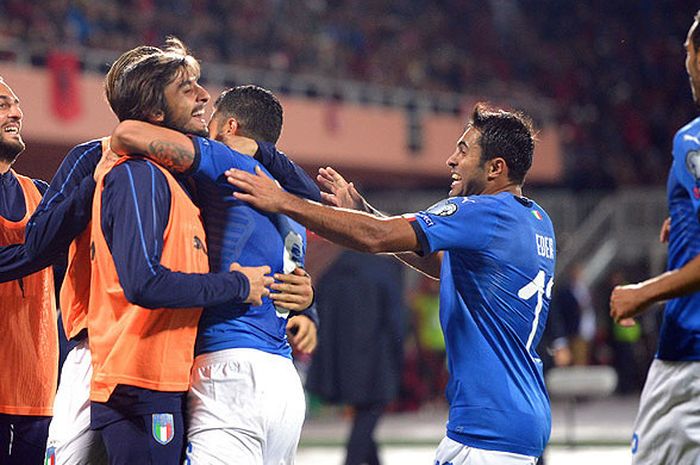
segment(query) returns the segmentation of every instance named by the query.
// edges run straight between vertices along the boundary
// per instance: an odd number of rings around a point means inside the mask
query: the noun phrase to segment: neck
[[[517,196],[522,197],[522,185],[511,182],[507,182],[509,183],[488,187],[484,190],[483,194],[489,195],[493,195],[498,194],[503,192],[507,192]]]
[[[231,149],[235,150],[240,153],[250,156],[254,156],[258,149],[258,146],[256,141],[250,138],[233,134],[228,133],[222,135],[220,140]]]
[[[9,161],[4,160],[0,160],[0,174],[4,174],[8,172],[10,169],[13,163]]]

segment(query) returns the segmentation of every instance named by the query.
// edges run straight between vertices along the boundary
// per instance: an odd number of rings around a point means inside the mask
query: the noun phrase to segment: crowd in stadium
[[[692,113],[685,76],[676,70],[685,52],[678,45],[687,27],[687,11],[672,7],[673,1],[643,1],[631,10],[624,5],[598,0],[586,3],[551,0],[491,0],[487,9],[480,2],[408,0],[311,0],[284,2],[277,0],[222,2],[207,0],[190,1],[132,0],[126,2],[50,0],[40,5],[19,0],[0,2],[0,33],[40,49],[50,43],[119,51],[141,43],[158,43],[166,32],[182,38],[206,61],[355,80],[421,90],[484,95],[523,90],[554,102],[567,153],[567,185],[576,188],[612,188],[622,185],[661,184],[670,159],[669,150],[672,134]]]

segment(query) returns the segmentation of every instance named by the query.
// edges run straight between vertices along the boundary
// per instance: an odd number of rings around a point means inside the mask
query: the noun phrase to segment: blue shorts
[[[29,416],[0,414],[0,465],[43,465],[49,424],[52,417],[44,416]]]
[[[185,432],[182,412],[173,412],[171,413],[149,414],[124,418],[97,429],[100,433],[107,452],[109,465],[181,465],[184,457]]]

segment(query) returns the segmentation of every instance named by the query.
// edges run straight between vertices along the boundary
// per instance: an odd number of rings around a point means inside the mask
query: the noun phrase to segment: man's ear
[[[225,132],[227,132],[231,134],[232,135],[237,135],[237,132],[239,128],[238,120],[232,117],[230,117],[226,120],[225,127]]]
[[[161,124],[163,123],[165,118],[165,114],[163,110],[160,109],[150,113],[148,118],[149,122],[156,124]]]
[[[487,174],[489,179],[494,179],[505,174],[507,177],[508,173],[508,168],[506,163],[504,159],[500,157],[495,157],[489,161]]]

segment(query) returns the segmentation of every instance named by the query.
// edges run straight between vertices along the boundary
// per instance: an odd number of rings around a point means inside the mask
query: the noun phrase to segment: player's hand
[[[667,217],[664,221],[661,227],[659,235],[659,239],[661,243],[668,243],[670,233],[671,225],[671,218]]]
[[[262,304],[262,298],[268,296],[270,293],[269,287],[275,280],[269,275],[271,271],[270,266],[248,267],[243,267],[237,263],[233,263],[230,267],[230,271],[236,271],[245,275],[249,282],[249,292],[247,297],[243,302],[257,306]]]
[[[311,354],[315,349],[317,345],[317,328],[315,324],[310,318],[305,315],[296,315],[288,320],[286,330],[287,328],[287,336],[291,346],[296,351],[306,354]]]
[[[228,182],[241,191],[232,193],[238,199],[246,202],[255,208],[272,213],[276,213],[280,211],[281,207],[289,197],[295,198],[281,189],[276,181],[265,175],[259,166],[255,167],[256,175],[237,169],[228,169],[225,173]]]
[[[102,155],[93,173],[93,178],[97,181],[99,174],[104,172],[110,169],[119,158],[119,156],[110,149],[102,152]]]
[[[325,168],[319,168],[317,178],[318,183],[329,192],[321,192],[322,199],[325,204],[333,206],[357,210],[365,210],[365,203],[364,199],[359,193],[352,182],[348,182],[342,175],[329,166]]]
[[[306,271],[301,268],[295,268],[292,273],[286,274],[275,274],[273,278],[277,281],[270,285],[271,292],[270,297],[274,302],[276,306],[293,311],[301,311],[306,309],[312,304],[314,295],[310,277]]]
[[[610,297],[610,314],[614,321],[623,326],[631,326],[635,325],[634,318],[643,312],[650,304],[644,294],[644,290],[641,284],[629,284],[631,285],[616,286],[613,290]]]

